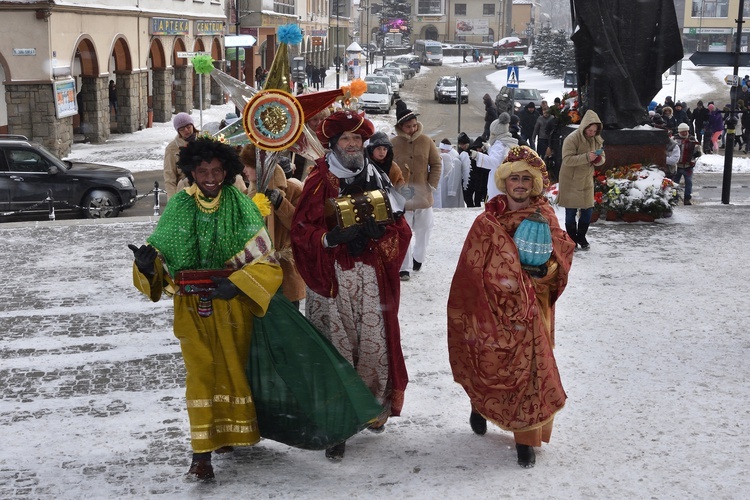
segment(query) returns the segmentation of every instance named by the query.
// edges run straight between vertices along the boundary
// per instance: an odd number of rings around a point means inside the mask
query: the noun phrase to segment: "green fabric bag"
[[[322,450],[344,441],[366,427],[384,411],[350,364],[339,354],[335,348],[280,292],[272,298],[266,316],[255,319],[249,360],[246,371],[252,392],[261,436],[298,448],[314,450]]]

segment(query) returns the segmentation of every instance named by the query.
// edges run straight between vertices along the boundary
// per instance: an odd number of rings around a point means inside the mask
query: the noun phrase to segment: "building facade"
[[[43,144],[59,157],[68,154],[72,146],[74,131],[95,143],[105,142],[113,130],[123,134],[147,127],[151,120],[161,122],[170,121],[173,113],[221,102],[223,97],[219,89],[211,86],[211,78],[203,78],[203,93],[199,88],[188,58],[191,52],[207,52],[221,65],[223,58],[222,41],[226,28],[224,7],[221,0],[98,0],[93,4],[64,0],[20,1],[7,0],[0,3],[0,68],[2,83],[0,105],[0,132],[25,135]],[[110,84],[114,84],[112,98],[116,105],[110,105]]]
[[[682,20],[683,42],[685,52],[704,51],[728,52],[734,50],[735,46],[737,30],[737,20],[739,16],[739,0],[685,0],[684,5],[684,16]],[[750,35],[750,27],[746,21],[742,28],[741,51],[748,51]],[[742,15],[746,20],[750,18],[750,1],[744,2]]]

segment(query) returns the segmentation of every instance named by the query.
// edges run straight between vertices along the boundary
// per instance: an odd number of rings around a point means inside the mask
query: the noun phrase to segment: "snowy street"
[[[576,253],[569,285],[557,306],[556,353],[569,402],[556,419],[551,443],[538,450],[536,469],[518,468],[511,434],[492,427],[484,437],[475,436],[468,425],[469,401],[452,378],[447,359],[444,316],[448,290],[458,251],[477,210],[438,210],[430,252],[421,272],[403,285],[400,319],[409,378],[403,417],[390,420],[384,434],[363,433],[350,440],[344,463],[332,464],[320,452],[300,451],[268,440],[236,452],[232,459],[215,459],[216,485],[183,484],[190,457],[179,345],[171,332],[171,302],[150,303],[131,286],[131,254],[125,244],[144,241],[154,222],[6,224],[0,226],[0,247],[5,258],[0,313],[0,382],[5,389],[0,400],[0,423],[4,442],[0,458],[0,497],[5,498],[203,498],[416,498],[455,497],[532,498],[745,498],[750,490],[747,474],[750,439],[744,431],[750,398],[746,307],[750,272],[745,242],[750,238],[747,206],[679,206],[672,218],[655,224],[595,223],[590,231],[591,251]]]

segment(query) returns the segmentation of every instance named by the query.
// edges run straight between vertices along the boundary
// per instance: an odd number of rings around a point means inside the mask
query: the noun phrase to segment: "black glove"
[[[378,225],[373,217],[366,217],[365,223],[362,228],[362,234],[370,238],[375,240],[379,239],[386,234],[386,227]]]
[[[217,298],[225,300],[229,300],[237,296],[241,292],[239,288],[226,277],[212,277],[211,279],[217,286],[208,297],[210,299],[215,299]]]
[[[400,189],[400,194],[407,200],[408,200],[412,199],[415,193],[414,188],[407,186],[405,186]]]
[[[154,263],[157,256],[157,252],[155,248],[149,245],[143,245],[139,248],[132,244],[128,244],[129,249],[133,250],[135,263],[139,271],[146,276],[152,276],[155,274]]]
[[[279,189],[268,189],[264,192],[275,209],[279,208],[283,200],[283,197]]]
[[[360,227],[357,225],[353,225],[343,230],[341,227],[337,226],[330,230],[325,236],[326,242],[329,247],[331,247],[350,242],[356,238],[360,233]]]
[[[547,264],[543,264],[539,266],[522,266],[524,270],[526,270],[531,277],[536,278],[542,278],[546,276],[548,271]]]

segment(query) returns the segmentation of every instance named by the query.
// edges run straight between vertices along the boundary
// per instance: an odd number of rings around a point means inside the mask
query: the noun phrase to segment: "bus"
[[[413,53],[420,58],[420,63],[424,65],[438,65],[442,66],[442,60],[443,56],[442,49],[442,45],[440,42],[433,40],[417,40],[414,44]]]

